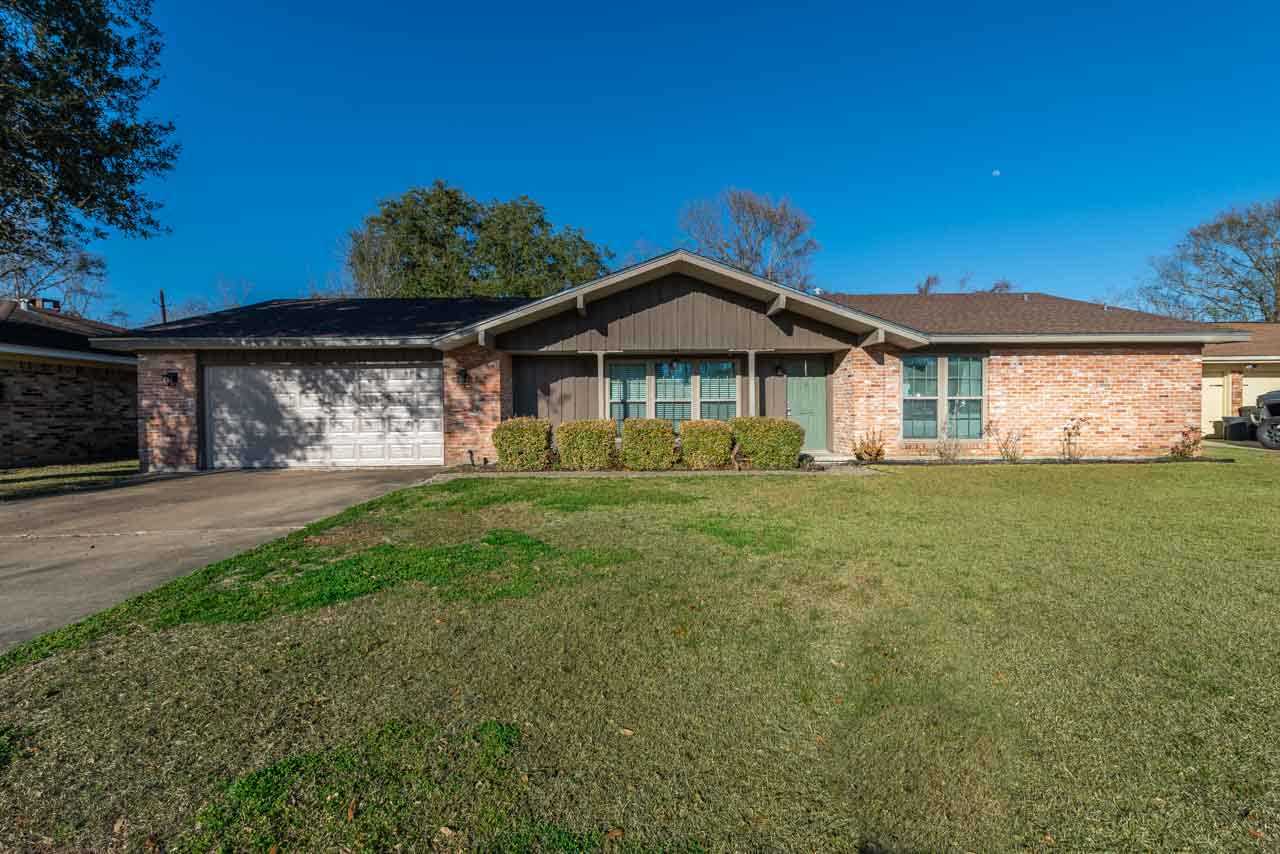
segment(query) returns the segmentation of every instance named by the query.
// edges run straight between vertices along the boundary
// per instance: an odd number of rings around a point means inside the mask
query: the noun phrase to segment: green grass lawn
[[[330,849],[541,850],[789,850],[940,851],[1277,850],[1280,842],[1280,556],[1277,552],[1280,455],[1233,453],[1235,464],[889,468],[882,477],[700,477],[640,479],[471,479],[400,491],[198,573],[0,657],[0,848]]]
[[[86,464],[49,466],[12,469],[0,469],[0,501],[67,489],[107,485],[123,478],[139,474],[138,460],[124,460]]]

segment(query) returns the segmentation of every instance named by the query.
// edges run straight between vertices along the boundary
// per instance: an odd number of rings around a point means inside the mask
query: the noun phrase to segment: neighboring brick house
[[[92,346],[90,337],[124,332],[121,328],[68,315],[25,300],[0,299],[0,469],[55,464],[66,464],[131,458],[137,451],[136,393],[137,375],[134,357]]]
[[[681,422],[756,413],[790,418],[806,428],[806,448],[817,455],[848,455],[862,435],[880,434],[892,458],[933,455],[946,437],[966,456],[996,457],[998,436],[1017,434],[1027,457],[1056,456],[1067,421],[1084,419],[1078,450],[1087,457],[1147,457],[1165,454],[1185,428],[1201,423],[1201,351],[1205,345],[1245,342],[1248,333],[1035,293],[869,295],[801,293],[680,249],[543,299],[276,300],[96,340],[97,345],[140,354],[139,453],[147,469],[179,469],[277,465],[449,465],[493,460],[492,429],[512,415],[539,415],[551,419],[655,417]]]

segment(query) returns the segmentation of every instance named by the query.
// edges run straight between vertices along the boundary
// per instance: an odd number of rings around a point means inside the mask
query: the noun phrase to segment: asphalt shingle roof
[[[15,345],[86,352],[103,352],[91,346],[89,339],[123,332],[123,328],[96,321],[28,306],[23,307],[15,299],[0,299],[0,342]]]
[[[1185,321],[1147,313],[1033,292],[914,294],[863,294],[831,293],[824,295],[831,301],[931,335],[950,334],[1147,334],[1224,331],[1215,325]]]
[[[327,298],[273,300],[130,331],[126,337],[179,339],[332,338],[357,337],[402,338],[440,336],[532,302],[526,298],[464,298],[386,299]],[[823,297],[837,304],[928,334],[1018,335],[1027,334],[1161,334],[1222,332],[1223,325],[1189,322],[1132,310],[1031,292],[996,293],[980,292],[919,295],[826,293]]]
[[[1206,344],[1202,355],[1215,357],[1222,356],[1280,356],[1280,322],[1271,323],[1253,322],[1231,322],[1213,325],[1220,329],[1230,329],[1249,332],[1251,336],[1250,341],[1218,344]]]
[[[375,337],[396,338],[439,336],[530,302],[528,298],[444,298],[394,299],[324,298],[272,300],[195,317],[145,327],[128,333],[130,338],[273,338]]]

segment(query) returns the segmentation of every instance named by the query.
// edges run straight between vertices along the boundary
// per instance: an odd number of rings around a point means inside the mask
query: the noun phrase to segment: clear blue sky
[[[150,104],[155,115],[174,119],[184,151],[173,173],[153,185],[173,234],[146,241],[111,240],[98,246],[110,264],[110,286],[137,321],[146,317],[161,286],[172,301],[213,291],[219,279],[251,282],[253,299],[299,295],[340,267],[339,241],[380,199],[441,177],[483,199],[527,194],[545,204],[556,224],[575,224],[625,258],[640,246],[667,248],[677,242],[681,204],[731,185],[789,197],[816,220],[818,284],[833,290],[902,291],[931,271],[952,285],[966,272],[980,285],[1005,276],[1022,288],[1081,297],[1106,296],[1134,286],[1151,255],[1166,251],[1182,232],[1225,207],[1280,195],[1280,3],[1051,4],[1060,11],[1035,11],[1036,4],[817,4],[791,10],[740,3],[573,4],[256,2],[197,3],[157,0],[156,19],[167,39],[162,87]]]

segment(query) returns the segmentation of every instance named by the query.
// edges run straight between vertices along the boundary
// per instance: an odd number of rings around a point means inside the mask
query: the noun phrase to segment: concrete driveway
[[[227,471],[140,483],[101,491],[51,496],[0,504],[0,650],[82,618],[210,563],[230,556],[356,504],[429,477],[438,470],[419,468],[392,469]]]

